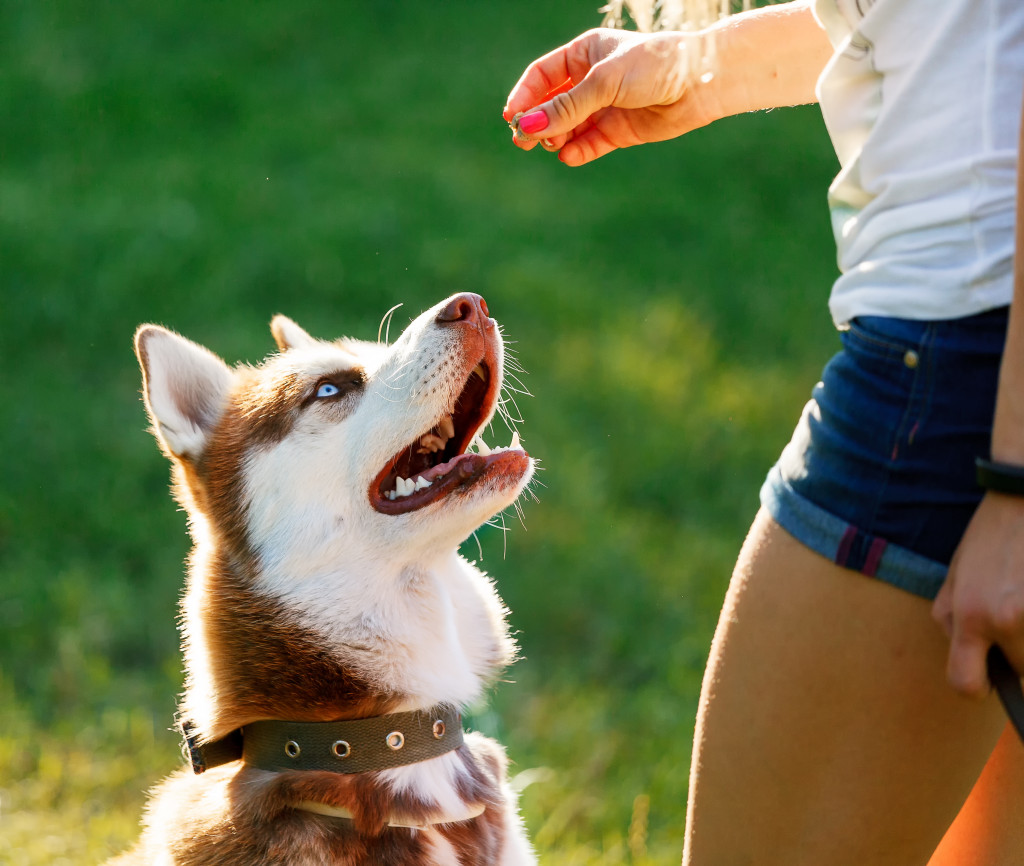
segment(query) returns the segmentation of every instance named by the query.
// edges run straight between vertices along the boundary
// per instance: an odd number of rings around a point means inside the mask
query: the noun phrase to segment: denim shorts
[[[761,503],[777,522],[801,543],[838,564],[872,576],[931,600],[940,591],[951,558],[982,495],[975,482],[975,457],[988,455],[1000,360],[1005,340],[1008,307],[965,318],[939,321],[919,321],[879,317],[860,317],[839,333],[843,349],[831,359],[802,414],[792,438],[761,488]]]

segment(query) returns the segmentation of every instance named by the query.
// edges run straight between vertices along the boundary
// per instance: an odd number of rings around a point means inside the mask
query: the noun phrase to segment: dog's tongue
[[[445,463],[417,475],[415,479],[409,479],[406,483],[410,484],[417,479],[421,478],[430,484],[421,488],[410,489],[404,492],[389,491],[386,495],[382,491],[375,507],[387,513],[402,513],[420,508],[444,496],[464,484],[469,483],[484,471],[490,458],[471,453],[461,455]]]
[[[467,478],[483,467],[485,460],[483,455],[468,453],[463,453],[446,462],[430,468],[419,474],[412,480],[422,477],[425,481],[432,482],[439,477],[447,475],[457,468],[458,474],[463,478]]]

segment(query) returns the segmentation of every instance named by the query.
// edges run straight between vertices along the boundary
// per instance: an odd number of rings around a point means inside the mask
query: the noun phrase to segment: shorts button
[[[915,369],[919,363],[919,357],[917,353],[912,350],[908,350],[904,355],[903,360],[906,367],[910,369]]]

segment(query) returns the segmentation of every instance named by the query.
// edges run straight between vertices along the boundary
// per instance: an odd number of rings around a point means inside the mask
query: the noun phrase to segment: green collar
[[[313,770],[350,774],[384,770],[416,763],[445,754],[458,748],[464,742],[460,713],[454,708],[441,705],[429,709],[398,713],[362,719],[328,722],[301,722],[277,720],[262,720],[248,724],[213,742],[200,744],[191,722],[183,721],[180,725],[184,738],[183,752],[196,774],[239,759],[249,766],[270,771]]]

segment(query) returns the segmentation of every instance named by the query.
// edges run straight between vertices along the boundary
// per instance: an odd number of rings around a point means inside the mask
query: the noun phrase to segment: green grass
[[[524,441],[543,464],[539,502],[525,504],[525,526],[480,532],[484,561],[510,606],[524,656],[471,721],[505,742],[524,783],[524,816],[545,865],[677,862],[682,841],[690,743],[702,667],[731,565],[757,502],[757,489],[835,341],[824,305],[834,268],[823,193],[834,162],[814,108],[739,117],[679,141],[622,152],[579,170],[513,148],[500,114],[508,90],[531,59],[598,21],[594,3],[321,4],[305,0],[177,4],[10,0],[0,10],[0,408],[0,863],[92,864],[133,839],[146,789],[181,761],[170,726],[180,676],[174,616],[187,544],[184,521],[167,494],[168,470],[146,429],[130,335],[143,320],[165,323],[234,360],[257,360],[270,349],[269,318],[284,311],[317,335],[374,337],[383,312],[402,301],[394,327],[455,290],[480,291],[507,330],[535,398],[522,400]]]

